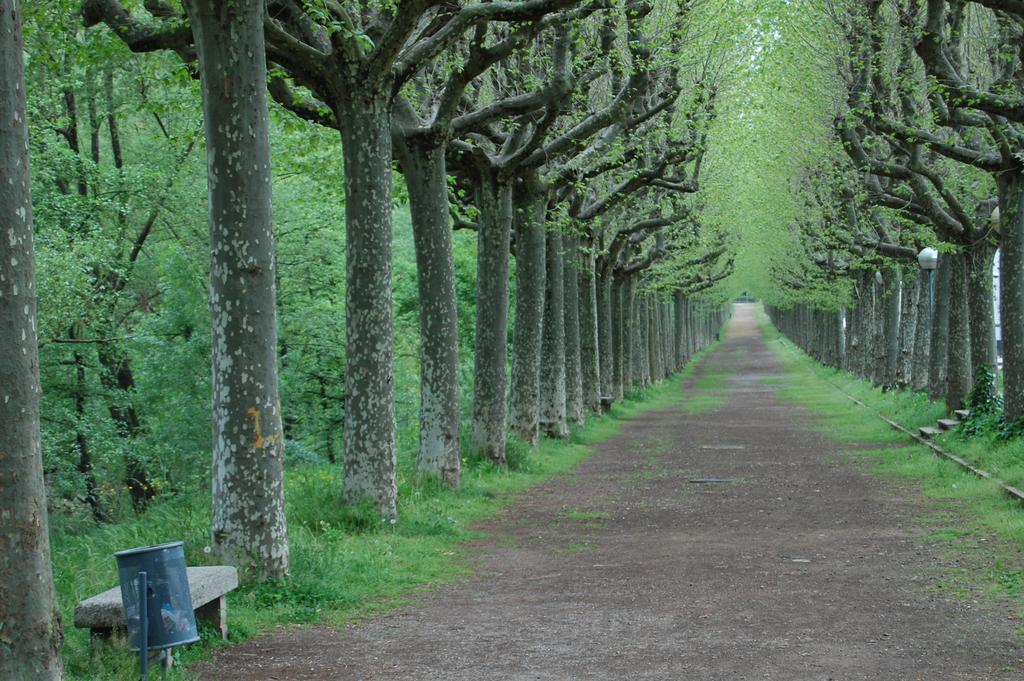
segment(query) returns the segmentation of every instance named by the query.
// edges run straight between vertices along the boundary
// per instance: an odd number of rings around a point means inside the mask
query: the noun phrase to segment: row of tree
[[[81,11],[87,25],[105,23],[132,51],[175,51],[201,83],[209,195],[209,317],[212,375],[212,545],[218,556],[260,580],[282,578],[289,570],[283,467],[286,427],[278,387],[277,252],[272,224],[269,96],[300,117],[341,131],[345,208],[344,500],[353,504],[369,499],[385,517],[397,514],[392,248],[393,160],[402,174],[412,215],[420,318],[420,398],[418,474],[458,487],[461,458],[459,332],[452,227],[476,230],[478,261],[470,448],[503,465],[507,431],[535,444],[541,431],[564,438],[571,422],[673,372],[714,337],[725,310],[696,297],[729,275],[733,266],[723,239],[704,230],[685,198],[696,192],[715,95],[713,58],[686,53],[694,38],[689,3],[528,0],[464,5],[416,0],[385,6],[257,0],[187,0],[182,10],[153,0],[142,11],[111,0],[87,0]],[[53,615],[39,425],[39,392],[27,128],[19,6],[4,0],[0,48],[3,136],[3,207],[12,231],[3,243],[0,308],[4,409],[0,464],[6,552],[0,571],[3,594],[1,671],[59,679],[59,625]],[[71,325],[74,375],[83,381],[86,361],[78,346],[95,345],[109,380],[130,396],[133,362]],[[48,175],[61,196],[88,198],[96,191],[87,165],[75,162]],[[77,162],[88,155],[80,148],[73,86],[64,89],[64,139]],[[95,267],[88,276],[99,297],[124,287],[132,269]],[[125,478],[139,509],[154,492],[141,461],[127,465]],[[127,439],[145,427],[129,397],[108,410]],[[84,433],[75,437],[89,505],[100,511]],[[89,110],[93,167],[99,167],[99,115]],[[116,116],[106,121],[115,168],[121,170]],[[131,246],[130,264],[143,252],[155,216]],[[514,261],[515,306],[509,353],[510,273]]]
[[[832,148],[802,178],[807,211],[795,229],[804,255],[800,270],[775,273],[781,290],[774,316],[786,333],[827,363],[848,368],[882,386],[926,390],[933,399],[944,398],[950,410],[960,408],[984,366],[994,371],[997,365],[993,299],[993,261],[997,248],[1001,254],[1001,294],[999,301],[1004,352],[1005,419],[1012,422],[1024,416],[1024,187],[1022,180],[1024,149],[1024,66],[1020,51],[1024,30],[1024,7],[1020,3],[954,0],[873,0],[864,3],[824,2],[819,8],[837,48],[829,51],[836,95]],[[918,254],[930,245],[942,251],[934,274],[919,267]]]

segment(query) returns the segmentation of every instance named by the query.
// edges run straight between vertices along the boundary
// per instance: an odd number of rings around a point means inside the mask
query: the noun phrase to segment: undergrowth
[[[417,591],[465,575],[468,569],[461,544],[475,536],[474,523],[496,514],[524,490],[554,475],[569,473],[590,453],[589,447],[617,433],[622,423],[641,412],[678,405],[683,398],[681,385],[711,348],[699,353],[682,371],[669,379],[614,404],[603,417],[589,416],[585,427],[572,427],[568,440],[543,439],[536,449],[512,438],[507,445],[508,466],[502,469],[476,457],[464,459],[461,490],[454,492],[435,482],[415,481],[415,437],[405,437],[400,440],[399,471],[400,518],[395,524],[385,522],[369,507],[348,507],[341,502],[341,466],[301,462],[286,469],[286,506],[291,554],[291,577],[284,582],[243,586],[228,596],[231,642],[241,641],[277,625],[289,623],[335,625],[393,607]],[[161,501],[139,518],[101,527],[87,520],[57,516],[52,519],[52,547],[58,602],[65,625],[64,656],[68,681],[124,681],[138,677],[136,656],[123,650],[91,646],[87,631],[72,627],[73,604],[117,584],[114,551],[175,540],[184,540],[188,565],[209,565],[209,494],[198,493]],[[213,647],[223,645],[212,630],[202,630],[204,643],[178,650],[180,664],[166,678],[170,681],[190,680],[186,666],[206,656]]]

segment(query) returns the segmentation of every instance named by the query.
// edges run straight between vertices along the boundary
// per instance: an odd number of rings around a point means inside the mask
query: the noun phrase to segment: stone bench
[[[208,566],[204,567],[187,567],[187,574],[193,606],[197,620],[212,623],[226,641],[228,634],[226,594],[238,587],[238,577],[236,568],[229,566]],[[94,639],[106,640],[110,638],[115,629],[124,630],[126,626],[126,617],[123,605],[120,587],[116,587],[78,603],[74,611],[74,623],[77,628],[89,628]]]

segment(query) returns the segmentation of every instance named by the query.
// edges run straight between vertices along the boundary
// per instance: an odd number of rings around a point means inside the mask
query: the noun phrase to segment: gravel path
[[[603,445],[575,473],[542,485],[484,527],[489,538],[470,547],[475,576],[419,597],[415,605],[341,629],[284,629],[220,651],[200,669],[210,681],[415,679],[474,680],[662,679],[669,680],[756,679],[799,680],[1022,679],[1024,651],[1014,625],[997,604],[947,603],[924,589],[943,557],[916,539],[925,529],[915,520],[925,503],[908,489],[873,478],[806,425],[811,416],[798,407],[778,402],[761,378],[784,371],[756,329],[753,306],[739,305],[724,344],[698,368],[729,367],[728,398],[721,408],[697,416],[674,408],[639,416]],[[732,483],[694,484],[696,478],[732,478]]]

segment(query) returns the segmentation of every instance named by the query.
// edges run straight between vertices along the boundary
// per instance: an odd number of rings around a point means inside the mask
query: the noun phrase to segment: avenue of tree
[[[292,570],[285,502],[286,464],[305,461],[344,469],[336,504],[368,507],[389,520],[400,514],[399,471],[407,456],[418,480],[458,489],[467,456],[505,466],[510,436],[535,446],[542,436],[561,438],[608,405],[671,375],[717,335],[729,299],[745,292],[762,298],[777,326],[817,358],[892,388],[915,389],[958,409],[978,378],[997,365],[992,283],[993,258],[1000,252],[1005,421],[1024,417],[1024,61],[1024,3],[1007,0],[515,0],[443,2],[439,0],[60,0],[51,6],[0,0],[0,585],[0,675],[56,680],[63,675],[47,533],[47,514],[104,524],[145,512],[153,503],[202,492],[210,499],[210,551],[255,582],[285,580]],[[933,275],[917,265],[925,246],[941,252]]]
[[[542,433],[558,438],[606,404],[671,375],[717,334],[725,309],[706,293],[733,271],[722,237],[702,228],[688,197],[696,194],[722,61],[699,34],[689,3],[532,0],[461,5],[426,1],[371,4],[190,0],[181,6],[86,0],[75,22],[41,9],[29,17],[26,48],[21,47],[21,8],[5,6],[3,91],[21,94],[21,111],[4,112],[6,160],[17,195],[4,195],[4,209],[21,221],[4,245],[4,318],[19,359],[2,386],[25,431],[1,432],[4,490],[26,476],[11,513],[28,520],[5,540],[4,589],[21,590],[25,599],[4,600],[1,673],[60,678],[59,633],[48,576],[45,471],[51,501],[83,505],[98,523],[117,521],[122,490],[134,513],[197,478],[177,471],[189,458],[162,447],[175,466],[139,452],[168,427],[144,387],[168,360],[140,354],[133,337],[147,337],[173,354],[197,334],[206,339],[212,440],[211,550],[254,580],[282,579],[290,570],[283,481],[286,448],[317,457],[316,432],[305,432],[299,414],[312,407],[333,414],[343,445],[328,434],[322,454],[345,465],[339,504],[371,503],[386,518],[399,514],[396,472],[398,437],[393,267],[395,201],[407,202],[411,219],[418,319],[418,475],[458,488],[464,450],[503,466],[508,432],[534,445]],[[321,126],[341,132],[336,156],[324,149],[321,169],[339,182],[322,193],[345,208],[336,228],[346,264],[333,291],[306,272],[280,272],[282,256],[316,258],[323,243],[281,250],[272,227],[272,126],[301,154]],[[344,295],[344,307],[328,306],[344,321],[324,352],[288,326],[306,311],[283,306],[277,291],[299,284],[307,306]],[[208,240],[177,219],[178,175],[189,170],[196,146],[207,153]],[[465,296],[458,293],[454,230],[476,232],[471,394],[463,393]],[[162,261],[202,252],[209,254],[206,320],[199,317]],[[35,324],[30,180],[37,188],[37,251],[60,264],[43,275],[46,324]],[[278,368],[297,365],[319,390],[289,406]],[[138,74],[120,76],[112,64],[125,50],[155,53]],[[192,80],[201,84],[203,137],[188,119]],[[144,69],[170,75],[169,92],[157,92]],[[39,380],[46,389],[42,419],[72,426],[40,429]],[[28,151],[41,158],[43,171],[29,175]],[[162,153],[160,174],[144,155]],[[26,106],[23,67],[34,86]],[[166,389],[195,393],[178,379]],[[187,266],[184,280],[204,271]],[[470,436],[461,441],[464,414]]]

